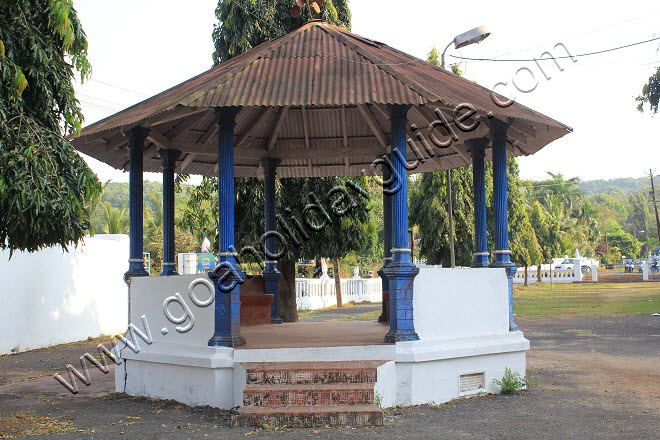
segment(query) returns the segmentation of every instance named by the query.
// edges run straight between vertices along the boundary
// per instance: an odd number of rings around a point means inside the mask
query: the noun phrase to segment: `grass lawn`
[[[660,283],[648,282],[644,283],[602,284],[555,284],[551,286],[547,283],[534,284],[526,287],[522,286],[514,286],[514,304],[516,316],[526,318],[535,318],[573,316],[603,316],[632,315],[660,313]]]

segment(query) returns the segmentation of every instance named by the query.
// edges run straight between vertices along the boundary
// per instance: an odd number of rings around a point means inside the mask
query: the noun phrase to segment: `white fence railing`
[[[572,283],[576,281],[582,281],[583,279],[580,269],[559,269],[541,268],[541,282],[548,283]],[[529,266],[527,272],[528,284],[532,284],[538,282],[538,272],[536,266]],[[525,272],[524,267],[519,267],[514,275],[513,282],[519,284],[524,283],[525,277]]]
[[[296,290],[297,306],[298,310],[311,310],[329,307],[337,304],[334,279],[306,278],[296,278]],[[380,302],[382,299],[382,283],[380,278],[353,279],[341,279],[342,293],[342,303],[367,301],[372,302]]]

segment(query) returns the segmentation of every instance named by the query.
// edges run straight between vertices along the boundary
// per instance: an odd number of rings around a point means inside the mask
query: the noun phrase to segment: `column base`
[[[391,343],[395,342],[420,340],[414,328],[413,311],[413,282],[415,277],[419,272],[419,268],[415,267],[409,260],[407,255],[400,260],[396,259],[381,270],[388,279],[390,300],[390,329],[385,338],[385,342]]]
[[[174,263],[169,264],[163,263],[163,269],[159,276],[165,276],[178,275],[178,273],[175,267]]]
[[[389,284],[387,279],[383,271],[384,265],[377,273],[382,281],[382,313],[378,318],[378,322],[389,322],[389,315],[387,306],[389,302]]]
[[[277,269],[271,268],[266,268],[261,274],[264,281],[264,293],[267,294],[273,295],[273,301],[271,307],[271,324],[281,324],[283,323],[279,315],[279,300],[278,295],[279,281],[282,275]]]
[[[143,268],[141,269],[129,269],[124,275],[124,281],[128,283],[129,279],[133,277],[136,277],[149,276],[149,273]]]
[[[393,343],[407,341],[415,341],[420,339],[418,335],[415,331],[409,332],[398,331],[394,332],[390,331],[385,336],[384,341],[388,343]]]
[[[494,261],[488,266],[493,268],[497,267],[501,268],[502,267],[506,268],[511,266],[515,267],[515,264],[511,261],[510,256],[510,251],[502,251],[494,250]]]
[[[389,309],[387,305],[389,302],[389,292],[384,290],[383,295],[383,309],[384,309],[381,314],[378,318],[378,322],[383,322],[381,323],[389,322]]]
[[[513,278],[517,270],[515,264],[509,261],[498,261],[491,263],[489,267],[494,268],[505,268],[508,280],[508,287],[509,309],[509,331],[516,331],[520,330],[514,320],[513,290]]]
[[[477,253],[473,254],[474,257],[473,262],[471,265],[472,268],[485,268],[489,267],[490,264],[489,259],[489,254],[485,252],[483,253]]]
[[[240,335],[240,285],[245,278],[245,275],[236,264],[232,257],[225,259],[221,257],[219,266],[212,272],[208,275],[215,288],[214,319],[214,334],[208,342],[208,346],[216,346],[235,347],[245,345],[247,341]]]
[[[208,346],[225,347],[232,347],[230,348],[246,345],[246,341],[245,338],[239,335],[237,336],[231,337],[220,335],[214,335],[208,342]]]

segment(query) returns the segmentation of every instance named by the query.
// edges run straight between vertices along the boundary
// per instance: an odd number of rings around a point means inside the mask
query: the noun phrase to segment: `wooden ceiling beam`
[[[158,151],[158,146],[155,144],[153,144],[143,150],[143,162],[145,162],[152,158],[157,151]]]
[[[380,127],[377,121],[374,116],[369,109],[365,104],[356,104],[363,118],[373,133],[376,138],[383,148],[383,150],[387,148],[389,143],[386,136]]]
[[[185,158],[181,161],[179,168],[179,172],[183,173],[185,170],[192,162],[195,159],[196,155],[195,153],[188,153]]]
[[[428,117],[426,113],[420,110],[416,107],[412,107],[411,111],[415,116],[423,121],[428,128],[435,121]],[[457,154],[459,154],[462,158],[471,163],[471,158],[467,152],[468,151],[462,151],[456,144],[455,140],[450,143],[449,148]],[[434,146],[432,140],[426,138],[426,143],[433,148]],[[418,141],[417,136],[415,135],[412,137],[414,141]]]
[[[536,137],[536,131],[534,127],[520,121],[514,120],[513,119],[510,123],[510,127],[529,137],[534,138]]]
[[[515,130],[508,130],[507,133],[507,137],[523,144],[527,144],[528,140],[526,136],[519,132]]]
[[[171,140],[176,140],[180,136],[190,129],[194,124],[198,122],[208,114],[206,113],[199,113],[199,114],[191,116],[185,119],[176,125],[171,129],[167,133],[167,137]]]
[[[110,141],[104,144],[104,154],[112,151],[116,149],[122,145],[123,144],[128,142],[128,140],[125,136],[120,134]]]
[[[305,106],[301,106],[301,114],[302,118],[304,135],[305,143],[306,148],[309,149],[310,148],[309,143],[308,126],[307,121],[307,117],[305,109]]]
[[[267,145],[267,150],[272,149],[274,145],[277,140],[280,130],[289,110],[289,106],[283,106],[279,111],[274,127],[270,134]]]
[[[254,117],[247,126],[246,130],[240,134],[235,144],[235,149],[243,148],[245,145],[248,139],[261,125],[270,112],[271,107],[267,107],[265,110]]]
[[[348,138],[347,131],[346,114],[345,105],[341,105],[341,121],[342,125],[343,143],[344,148],[348,148]]]
[[[152,128],[147,136],[147,140],[148,140],[155,144],[162,149],[170,149],[171,142],[168,138],[158,131]]]

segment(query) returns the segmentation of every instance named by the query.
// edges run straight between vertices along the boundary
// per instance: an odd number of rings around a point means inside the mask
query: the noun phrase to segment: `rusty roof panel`
[[[438,105],[449,113],[456,104],[469,103],[477,108],[479,117],[493,116],[519,124],[509,135],[509,155],[531,155],[547,144],[571,131],[569,127],[517,103],[504,107],[498,106],[487,89],[384,44],[367,39],[321,21],[312,21],[285,36],[258,46],[189,80],[88,127],[73,142],[77,149],[117,168],[124,168],[128,160],[128,151],[123,133],[136,125],[143,125],[160,135],[158,143],[170,141],[171,147],[190,154],[184,172],[214,176],[217,159],[207,153],[212,152],[218,135],[213,106],[240,106],[235,130],[238,149],[250,149],[236,156],[236,176],[259,175],[258,158],[266,156],[280,157],[284,160],[277,173],[282,177],[300,177],[371,174],[375,172],[370,163],[389,143],[390,126],[388,104],[410,104],[414,106],[409,115],[409,137],[415,137],[413,126],[424,128],[437,118],[433,108]],[[412,173],[452,168],[471,163],[465,140],[489,134],[487,128],[483,126],[473,133],[461,133],[460,139],[449,148],[428,147],[417,139],[417,149],[432,156],[421,162]],[[160,171],[157,149],[149,140],[144,171]],[[287,107],[287,115],[282,124],[277,124],[278,115]],[[409,154],[414,159],[415,152],[410,149]]]

